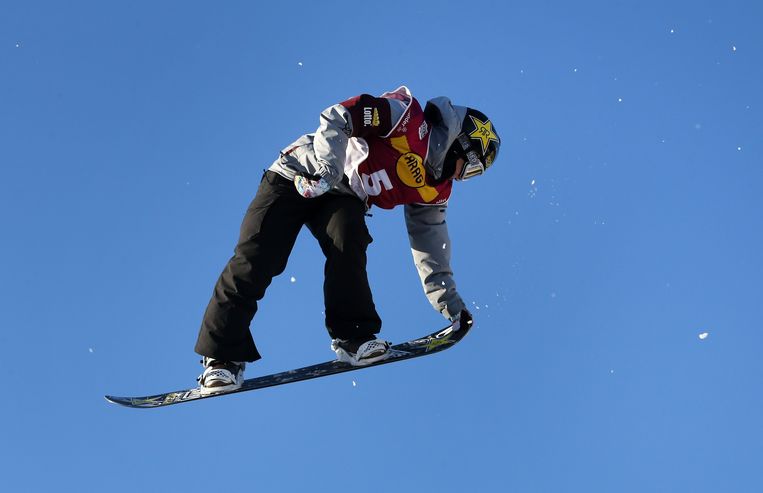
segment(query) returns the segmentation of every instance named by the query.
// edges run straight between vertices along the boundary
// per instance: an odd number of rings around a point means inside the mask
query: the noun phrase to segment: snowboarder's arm
[[[295,184],[299,192],[308,198],[320,195],[338,184],[342,179],[349,138],[363,138],[374,135],[382,136],[388,134],[405,111],[406,105],[400,101],[363,94],[327,108],[320,114],[320,125],[314,134],[313,143],[314,160],[316,169],[314,174],[295,178]]]
[[[465,304],[458,294],[450,265],[450,241],[446,221],[446,206],[405,205],[405,216],[413,257],[426,295],[433,307],[451,321],[457,319],[465,308]]]

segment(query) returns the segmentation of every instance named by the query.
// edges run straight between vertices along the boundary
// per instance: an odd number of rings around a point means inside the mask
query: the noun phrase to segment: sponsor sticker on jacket
[[[429,131],[427,122],[425,121],[424,120],[418,130],[419,140],[423,140]]]
[[[380,123],[379,113],[377,108],[365,107],[363,109],[363,122],[364,126],[368,126],[379,127]]]

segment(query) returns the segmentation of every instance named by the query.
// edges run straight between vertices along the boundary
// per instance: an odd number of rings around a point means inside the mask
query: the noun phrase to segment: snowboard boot
[[[243,382],[243,375],[245,367],[245,362],[237,362],[216,360],[215,358],[204,357],[201,362],[205,368],[204,371],[197,379],[200,385],[200,394],[205,395],[221,392],[226,392],[240,388]]]
[[[336,352],[338,361],[348,363],[353,366],[363,366],[383,360],[390,356],[389,350],[390,346],[389,342],[370,336],[346,340],[336,339],[332,340],[331,348]]]

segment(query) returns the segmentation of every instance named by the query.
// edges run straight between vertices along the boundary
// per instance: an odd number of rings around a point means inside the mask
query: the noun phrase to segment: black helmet
[[[445,159],[445,168],[453,168],[449,175],[445,170],[443,176],[451,176],[455,169],[455,163],[458,158],[463,158],[465,163],[458,179],[465,180],[483,174],[487,168],[493,164],[497,156],[501,141],[492,123],[484,113],[472,108],[467,108],[466,115],[462,123],[461,132],[448,150]]]

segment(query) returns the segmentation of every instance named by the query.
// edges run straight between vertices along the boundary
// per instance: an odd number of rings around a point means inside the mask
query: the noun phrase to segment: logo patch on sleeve
[[[365,107],[363,109],[363,122],[364,126],[368,126],[379,127],[380,123],[379,113],[377,108]]]

